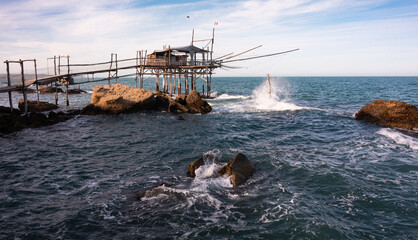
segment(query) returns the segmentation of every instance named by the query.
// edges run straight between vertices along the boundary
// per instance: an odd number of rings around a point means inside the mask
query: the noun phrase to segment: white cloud
[[[277,75],[357,75],[362,74],[377,75],[383,67],[385,74],[418,74],[416,68],[407,68],[418,61],[412,50],[417,50],[418,35],[416,31],[417,13],[418,6],[399,7],[394,9],[371,10],[382,5],[389,0],[374,1],[312,0],[279,0],[258,1],[254,0],[235,2],[205,1],[183,4],[170,4],[141,7],[135,6],[136,2],[111,0],[89,1],[72,0],[62,1],[29,0],[25,1],[12,1],[1,6],[0,11],[0,32],[5,33],[0,36],[0,60],[13,59],[36,58],[41,62],[54,55],[71,55],[72,62],[91,62],[107,60],[112,52],[118,53],[120,58],[134,57],[136,50],[144,49],[153,50],[169,44],[173,46],[184,45],[190,42],[191,29],[195,28],[196,39],[210,38],[213,22],[217,21],[215,45],[216,57],[234,51],[239,52],[263,43],[264,47],[246,55],[250,56],[281,51],[299,47],[302,51],[268,59],[233,64],[246,67],[240,70],[218,73],[228,75],[264,75],[265,70]],[[4,66],[0,64],[0,72],[4,72]]]

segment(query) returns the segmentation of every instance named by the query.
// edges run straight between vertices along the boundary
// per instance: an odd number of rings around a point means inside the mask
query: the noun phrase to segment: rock
[[[181,104],[183,105],[187,105],[186,100],[187,95],[185,94],[178,94],[178,95],[175,100]]]
[[[81,112],[83,114],[93,115],[102,114],[114,114],[129,113],[147,110],[164,111],[176,113],[204,113],[211,109],[211,108],[207,102],[202,100],[197,91],[192,91],[192,95],[178,97],[179,101],[174,100],[170,97],[161,92],[153,93],[152,91],[143,89],[131,88],[122,84],[98,86],[93,88],[94,91],[91,97],[91,103],[84,108]],[[187,105],[189,101],[191,105]],[[190,100],[185,100],[189,98],[190,96]]]
[[[111,85],[97,86],[93,88],[94,91],[91,97],[91,103],[82,110],[82,114],[88,114],[92,115],[99,114],[117,114],[134,112],[144,110],[152,110],[156,109],[156,98],[153,92],[149,90],[143,89],[131,88],[125,85],[121,84]]]
[[[39,103],[36,101],[27,100],[27,111],[30,112],[39,112],[48,111],[54,109],[55,109],[58,107],[54,104],[53,104],[46,102],[42,102],[40,101]],[[20,101],[19,99],[18,105],[19,109],[23,112],[25,110],[24,101],[22,98]]]
[[[79,89],[69,89],[68,92],[68,94],[77,94],[86,93],[86,91]]]
[[[36,93],[36,90],[29,88],[25,88],[25,93],[29,94]],[[16,92],[23,93],[22,87],[19,88],[21,89],[16,90]]]
[[[56,93],[54,92],[58,91],[56,92],[60,93],[64,91],[60,88],[56,87],[44,86],[45,87],[41,87],[40,90],[40,94]]]
[[[52,125],[57,123],[62,122],[73,117],[73,115],[62,113],[56,113],[51,111],[47,116],[42,113],[32,112],[26,115],[21,116],[20,114],[7,112],[0,112],[0,133],[11,133],[26,128],[34,128],[44,126]]]
[[[178,115],[178,120],[184,121],[185,119],[180,115],[179,117]]]
[[[418,130],[418,108],[410,104],[404,102],[392,100],[388,101],[382,100],[376,100],[366,105],[359,111],[355,115],[355,120],[363,120],[375,123],[386,126],[393,127],[401,128],[411,130]]]
[[[141,200],[143,197],[147,197],[148,198],[157,196],[161,194],[167,194],[171,193],[170,191],[165,188],[171,188],[172,186],[171,184],[163,183],[159,184],[154,186],[150,189],[137,195],[137,200]]]
[[[219,170],[219,175],[222,176],[226,174],[233,177],[231,177],[231,182],[234,187],[236,187],[241,184],[245,182],[248,178],[252,176],[255,171],[255,167],[253,165],[244,154],[240,153],[239,153],[226,165]]]
[[[8,107],[0,106],[0,113],[11,113],[10,107]],[[21,113],[19,109],[14,109],[13,107],[13,113],[19,114]]]
[[[209,152],[207,153],[206,153],[201,157],[196,160],[187,166],[187,176],[192,178],[196,177],[195,171],[201,166],[206,164],[208,163],[210,164],[219,162],[218,161],[218,159],[216,155],[214,155],[210,152]]]
[[[212,109],[210,105],[200,97],[200,94],[196,91],[194,90],[190,92],[190,93],[186,98],[186,102],[189,107],[196,112],[203,114],[210,112]]]
[[[184,105],[177,101],[172,99],[173,98],[168,97],[169,102],[168,111],[168,112],[177,113],[194,113],[194,112],[191,108],[186,105]]]
[[[191,163],[187,166],[187,176],[190,177],[194,178],[196,175],[195,176],[195,171],[201,166],[205,164],[203,158],[203,156],[199,158],[198,159]]]

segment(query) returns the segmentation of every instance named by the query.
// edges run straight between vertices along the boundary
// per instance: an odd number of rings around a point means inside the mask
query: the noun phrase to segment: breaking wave
[[[377,133],[388,138],[392,140],[396,143],[398,144],[407,146],[414,150],[418,150],[418,141],[412,137],[405,135],[395,130],[387,128],[382,128],[384,129],[380,129]]]

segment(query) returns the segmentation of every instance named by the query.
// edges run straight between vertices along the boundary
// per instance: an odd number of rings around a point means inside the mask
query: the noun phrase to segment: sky
[[[215,76],[264,76],[268,73],[273,76],[418,76],[418,1],[386,0],[239,0],[201,1],[185,0],[181,1],[119,0],[0,0],[0,74],[5,73],[5,60],[36,59],[40,68],[45,67],[49,64],[46,59],[55,55],[70,55],[70,63],[90,63],[110,60],[111,53],[117,53],[119,59],[136,57],[136,50],[147,50],[151,52],[169,45],[173,47],[190,45],[193,28],[195,33],[195,39],[207,39],[212,37],[212,29],[215,28],[214,56],[221,56],[232,52],[236,54],[259,45],[263,46],[242,56],[255,56],[299,48],[299,51],[273,57],[243,62],[235,62],[227,65],[238,69],[218,69]],[[195,44],[201,48],[205,42]]]

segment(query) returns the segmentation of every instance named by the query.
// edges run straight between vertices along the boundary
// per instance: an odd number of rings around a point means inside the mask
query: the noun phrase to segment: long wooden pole
[[[24,70],[24,65],[22,60],[20,60],[21,72],[22,88],[24,99],[24,113],[27,114],[27,99],[25,87]]]
[[[34,60],[35,76],[36,84],[35,84],[36,86],[37,98],[37,102],[39,105],[39,89],[37,81],[38,77],[37,76],[37,67],[36,60]]]
[[[171,97],[173,92],[172,91],[172,78],[173,74],[172,76],[172,71],[170,71],[170,95]]]
[[[6,66],[7,76],[8,86],[10,86],[11,85],[10,76],[9,63],[10,62],[6,61]],[[8,93],[9,97],[10,109],[13,114],[12,94],[12,93],[10,90]]]

